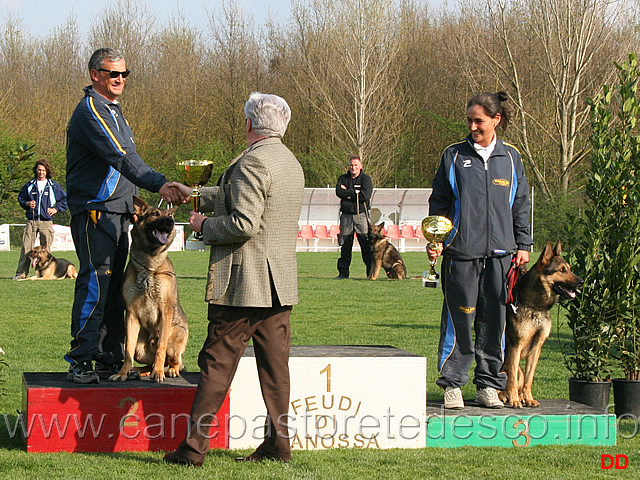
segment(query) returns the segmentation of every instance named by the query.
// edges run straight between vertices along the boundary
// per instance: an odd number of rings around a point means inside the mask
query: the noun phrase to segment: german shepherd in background
[[[395,279],[406,279],[407,275],[406,267],[399,252],[387,239],[384,232],[384,221],[378,225],[372,225],[371,228],[370,240],[374,264],[367,279],[375,280],[378,278],[381,268],[385,269],[388,278]]]
[[[501,400],[514,408],[529,407],[539,407],[539,402],[534,399],[532,393],[532,384],[543,344],[549,336],[552,323],[550,310],[560,297],[571,299],[576,298],[576,292],[585,282],[571,271],[571,267],[561,256],[561,242],[558,240],[554,248],[549,241],[533,268],[528,271],[521,266],[520,276],[514,288],[515,308],[507,304],[506,347],[505,361],[502,370],[508,374],[507,389],[499,394]],[[520,365],[520,359],[525,359],[525,372]]]
[[[151,379],[157,382],[164,382],[166,365],[168,377],[177,377],[184,366],[182,357],[186,348],[189,332],[185,313],[179,302],[175,272],[167,253],[175,235],[173,215],[177,207],[167,210],[151,207],[138,197],[134,197],[135,222],[131,234],[130,258],[124,275],[122,291],[126,310],[126,339],[124,364],[119,373],[111,376],[109,381],[126,381],[133,367],[134,360],[148,366],[137,370],[151,373]]]
[[[60,258],[55,258],[48,250],[46,246],[36,246],[28,254],[31,260],[31,265],[35,270],[34,275],[22,280],[46,280],[72,278],[73,279],[77,278],[77,269],[70,261]]]

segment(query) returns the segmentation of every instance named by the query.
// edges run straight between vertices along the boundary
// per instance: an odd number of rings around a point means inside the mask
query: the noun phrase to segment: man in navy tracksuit
[[[105,378],[119,371],[123,359],[124,315],[120,289],[128,252],[128,228],[133,212],[133,198],[138,186],[159,194],[168,202],[179,204],[187,201],[191,189],[181,184],[166,181],[166,177],[145,164],[136,151],[132,132],[117,100],[123,89],[128,73],[124,59],[116,50],[104,48],[95,51],[88,63],[92,84],[84,89],[85,95],[74,111],[67,129],[67,187],[69,207],[72,215],[71,230],[80,265],[76,284],[71,327],[71,349],[64,357],[70,364],[68,379],[76,383],[98,383],[100,377]],[[94,371],[92,360],[98,361]]]
[[[467,112],[470,135],[464,140],[448,147],[445,151],[433,182],[429,214],[448,217],[453,222],[453,229],[438,253],[442,252],[442,286],[444,297],[438,358],[440,378],[435,382],[445,390],[445,408],[459,409],[464,407],[461,389],[468,381],[468,370],[475,357],[476,363],[474,382],[477,388],[476,400],[480,405],[491,408],[499,408],[503,406],[496,392],[506,387],[506,374],[500,372],[504,357],[504,337],[506,322],[506,297],[505,278],[513,256],[516,265],[527,264],[532,243],[529,224],[530,203],[528,193],[528,185],[521,157],[516,148],[500,140],[494,132],[498,124],[506,125],[509,115],[502,103],[506,98],[505,92],[479,94],[469,101]]]
[[[33,248],[36,238],[40,234],[40,245],[45,246],[51,251],[54,238],[53,215],[67,210],[66,193],[58,183],[52,179],[53,173],[48,160],[43,158],[35,162],[34,169],[34,178],[24,185],[18,195],[18,201],[21,207],[26,210],[27,220],[23,236],[23,242],[18,265],[14,279],[19,280],[26,278],[29,271],[30,261],[28,254]]]

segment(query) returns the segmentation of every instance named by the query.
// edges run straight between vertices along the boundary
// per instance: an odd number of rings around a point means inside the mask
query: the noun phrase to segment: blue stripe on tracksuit
[[[461,210],[460,201],[460,196],[455,176],[455,168],[458,155],[456,152],[448,173],[448,180],[451,187],[453,195],[454,211],[453,218],[451,219],[452,223],[452,228],[447,239],[443,243],[443,247],[446,248],[454,239],[458,231],[460,224],[460,214]]]
[[[80,323],[80,329],[83,329],[95,308],[95,307],[98,302],[100,294],[100,289],[97,272],[92,264],[92,267],[89,273],[88,292],[81,310]]]
[[[97,196],[92,202],[103,202],[107,200],[113,193],[117,185],[120,178],[120,173],[112,167],[109,167],[108,173],[101,187]]]
[[[514,208],[513,207],[515,200],[518,187],[518,180],[516,168],[512,158],[510,155],[512,166],[511,191],[509,204],[510,208]]]
[[[127,216],[103,212],[95,225],[87,213],[73,216],[71,223],[71,230],[80,265],[76,285],[71,326],[72,341],[70,350],[64,357],[70,363],[85,361],[100,360],[107,364],[122,360],[123,356],[124,324],[124,311],[120,291],[123,273],[128,253],[128,229],[129,221]],[[109,352],[109,358],[101,357],[105,352]]]
[[[504,279],[510,264],[510,256],[470,260],[456,260],[444,256],[442,263],[442,287],[444,298],[441,322],[441,331],[439,348],[438,367],[441,377],[435,382],[442,387],[452,386],[461,387],[469,381],[468,371],[475,358],[476,364],[473,382],[480,388],[492,387],[503,391],[506,387],[506,375],[500,372],[504,359],[504,351],[506,320],[506,311],[503,307],[504,301]],[[476,323],[476,317],[483,319]]]
[[[126,154],[126,152],[117,140],[113,133],[102,117],[98,114],[91,96],[87,96],[85,99],[89,111],[96,122],[107,138],[109,143],[120,156]],[[121,174],[114,168],[110,166],[107,174],[98,194],[92,202],[104,202],[112,195],[116,188]],[[111,111],[112,117],[116,126],[118,125],[116,119]]]
[[[446,295],[443,306],[442,320],[443,324],[446,324],[441,340],[442,345],[441,352],[439,356],[438,367],[438,371],[442,371],[442,366],[453,351],[456,343],[456,334],[454,324],[447,305]],[[454,212],[452,222],[452,229],[448,237],[442,244],[445,249],[455,237],[459,227],[460,217],[460,198],[455,176],[455,168],[458,155],[456,152],[448,173],[448,180],[453,193]],[[446,291],[443,278],[442,290]]]
[[[500,305],[485,305],[484,289],[495,289],[495,294],[486,297],[502,299],[503,284],[511,257],[501,258],[485,258],[476,260],[456,261],[450,258],[443,260],[442,290],[444,294],[438,362],[438,369],[442,376],[437,382],[440,386],[464,386],[469,380],[467,372],[475,356],[476,370],[473,381],[479,388],[492,387],[503,391],[506,386],[506,375],[500,372],[506,346],[505,332],[506,324],[506,315]],[[456,163],[458,156],[457,151],[450,165],[447,177],[453,195],[453,227],[448,237],[443,243],[445,248],[456,238],[460,223],[460,196],[455,174]],[[481,316],[485,310],[499,312],[487,325],[476,327],[475,346],[470,334],[479,307]],[[509,195],[509,207],[513,208],[518,186],[517,171],[511,157],[511,189]],[[491,341],[485,348],[483,335],[477,330],[480,328],[484,330],[488,338],[499,339],[500,351],[490,351]]]

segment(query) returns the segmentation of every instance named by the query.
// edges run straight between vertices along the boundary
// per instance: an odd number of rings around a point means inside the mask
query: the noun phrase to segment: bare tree
[[[154,61],[150,66],[145,87],[147,102],[159,106],[171,102],[171,115],[154,115],[151,137],[160,144],[179,145],[199,141],[206,130],[204,99],[211,88],[207,81],[210,73],[205,63],[206,52],[201,33],[188,25],[182,13],[178,12],[169,22],[169,24],[154,35],[152,42],[154,46]]]
[[[90,29],[89,42],[92,47],[91,51],[101,47],[110,47],[119,50],[131,65],[135,65],[136,70],[142,72],[154,58],[148,54],[153,50],[149,48],[149,42],[154,31],[156,21],[146,4],[141,0],[117,0],[113,3],[108,4],[100,19]]]
[[[485,88],[492,83],[507,87],[517,108],[519,144],[538,184],[549,197],[568,192],[572,173],[582,162],[588,150],[585,134],[588,122],[587,97],[594,95],[602,84],[608,80],[615,71],[612,61],[624,58],[634,41],[635,35],[631,34],[635,15],[634,7],[625,0],[488,0],[478,5],[466,0],[461,0],[460,5],[461,18],[466,24],[465,35],[470,38],[472,47],[465,49],[471,60],[465,70],[469,79]],[[482,74],[472,70],[479,65],[483,67]]]
[[[152,71],[151,64],[155,60],[154,47],[150,42],[155,31],[155,19],[143,0],[117,0],[113,3],[108,4],[100,19],[92,26],[89,36],[90,54],[98,48],[105,47],[115,48],[126,58],[127,68],[133,72],[127,79],[127,86],[122,100],[126,102],[126,111],[127,117],[136,121],[135,133],[138,141],[149,139],[153,127],[152,123],[156,106],[147,101],[143,86],[147,83]]]
[[[3,120],[10,122],[18,132],[22,129],[29,130],[27,126],[28,118],[26,114],[29,110],[30,97],[28,93],[33,86],[34,78],[32,71],[29,67],[33,62],[35,55],[35,40],[25,32],[26,28],[23,22],[19,19],[9,16],[0,34],[0,93],[0,110]]]
[[[471,91],[467,78],[457,69],[452,67],[453,59],[447,53],[445,46],[455,42],[460,33],[444,7],[434,8],[425,0],[403,0],[399,2],[400,19],[398,28],[400,45],[399,59],[400,87],[407,99],[408,113],[404,117],[402,128],[402,160],[394,169],[398,184],[420,187],[428,185],[435,173],[444,148],[465,135],[464,110],[465,102]]]
[[[299,54],[301,70],[294,78],[300,95],[313,105],[324,117],[328,124],[331,138],[337,145],[338,151],[358,154],[367,163],[367,171],[378,185],[391,177],[396,153],[394,149],[399,137],[399,128],[407,105],[398,87],[400,75],[397,68],[398,50],[396,16],[392,0],[313,0],[306,3],[293,3],[293,14],[295,29],[291,51]],[[346,158],[335,159],[344,166]]]
[[[236,0],[223,0],[221,11],[208,14],[212,41],[208,63],[210,69],[211,91],[209,113],[217,128],[217,132],[234,151],[245,145],[245,139],[243,107],[251,91],[260,90],[263,84],[264,72],[260,48],[253,19],[241,10]]]
[[[82,94],[81,88],[88,83],[87,66],[86,61],[82,61],[84,52],[83,43],[80,37],[77,23],[74,17],[69,17],[64,25],[54,27],[49,34],[38,40],[33,63],[33,71],[37,79],[34,83],[31,95],[31,109],[32,115],[30,121],[37,130],[49,133],[48,137],[39,143],[39,147],[61,145],[65,143],[66,126],[73,111]],[[52,104],[57,107],[51,109]]]

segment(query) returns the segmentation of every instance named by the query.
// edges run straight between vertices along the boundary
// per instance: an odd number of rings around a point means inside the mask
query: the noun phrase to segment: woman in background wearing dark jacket
[[[40,245],[46,247],[51,250],[54,237],[54,233],[52,217],[57,213],[67,210],[67,204],[66,193],[59,184],[52,179],[52,170],[48,161],[44,158],[35,162],[33,169],[34,178],[24,185],[18,195],[18,201],[21,207],[26,210],[27,220],[23,236],[23,242],[19,261],[14,280],[25,279],[28,273],[30,260],[28,253],[33,249],[36,238],[40,234]]]

